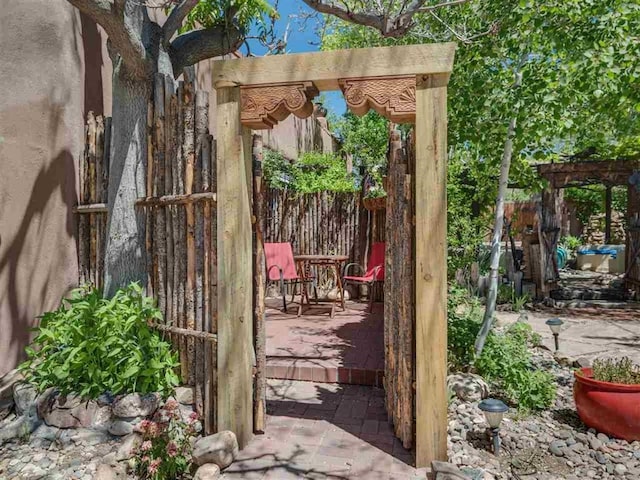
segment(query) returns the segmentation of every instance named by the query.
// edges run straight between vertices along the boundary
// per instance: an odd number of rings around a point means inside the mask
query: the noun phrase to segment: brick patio
[[[395,438],[386,419],[382,389],[364,386],[314,383],[286,380],[268,380],[267,428],[265,434],[255,436],[248,446],[241,452],[237,460],[224,473],[223,480],[245,479],[249,480],[286,479],[346,479],[397,480],[422,479],[426,478],[426,470],[413,468],[413,456]]]
[[[367,303],[346,301],[346,312],[337,306],[334,318],[329,318],[330,305],[313,305],[304,311],[302,317],[297,317],[297,304],[288,305],[288,313],[282,313],[281,298],[267,299],[266,334],[267,378],[364,385],[382,386],[384,363],[384,339],[383,304],[375,304],[372,314],[367,312]]]

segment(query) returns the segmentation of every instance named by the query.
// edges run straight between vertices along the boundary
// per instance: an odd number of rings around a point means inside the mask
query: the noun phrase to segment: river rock
[[[156,393],[143,395],[136,393],[117,397],[112,406],[113,415],[120,418],[137,417],[144,417],[149,416],[155,412],[158,407],[160,398]]]
[[[215,480],[219,479],[221,475],[219,466],[210,462],[199,467],[194,476],[192,480]]]
[[[137,433],[133,433],[123,438],[125,439],[123,441],[116,453],[116,460],[118,461],[127,460],[133,456],[133,452],[132,451],[142,443],[142,437]]]
[[[38,394],[34,386],[23,382],[13,384],[13,399],[15,406],[17,415],[26,415],[31,409],[35,410]]]
[[[489,395],[489,387],[482,377],[478,375],[470,373],[461,373],[457,374],[451,375],[447,378],[447,385],[449,389],[454,392],[459,399],[466,402],[472,402],[479,401],[485,398]]]
[[[108,427],[108,432],[115,436],[124,436],[128,435],[132,433],[134,429],[134,425],[128,421],[121,419],[113,419],[110,423]]]
[[[96,472],[93,477],[93,480],[117,480],[118,476],[117,472],[114,468],[109,465],[105,464],[100,464],[97,468]]]
[[[212,435],[198,439],[195,444],[192,455],[194,462],[199,466],[209,463],[213,463],[224,469],[234,461],[238,454],[239,448],[236,436],[232,431],[223,431]]]
[[[556,440],[556,441],[551,442],[549,446],[549,451],[555,455],[558,456],[564,456],[565,454],[563,450],[564,447],[566,447],[566,443],[565,442],[560,440]]]
[[[83,400],[79,397],[74,395],[62,395],[55,393],[49,395],[39,403],[38,407],[40,415],[47,425],[62,428],[77,428],[82,427],[87,428],[91,427],[100,409],[106,407],[99,407],[96,402]]]
[[[176,387],[174,396],[177,402],[184,405],[190,405],[194,404],[194,389],[190,387]]]
[[[431,468],[434,480],[470,480],[470,478],[466,475],[457,467],[451,463],[438,461],[432,461]]]

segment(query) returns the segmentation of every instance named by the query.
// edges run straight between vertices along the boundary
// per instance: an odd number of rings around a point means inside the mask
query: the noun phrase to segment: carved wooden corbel
[[[349,109],[358,116],[362,116],[372,109],[395,123],[414,123],[416,111],[416,76],[392,76],[344,79],[338,81]]]
[[[246,86],[240,87],[241,101],[241,123],[245,126],[256,130],[273,128],[278,122],[283,120],[291,113],[300,118],[306,118],[312,114],[314,107],[312,101],[319,93],[313,82],[298,82],[294,83]]]

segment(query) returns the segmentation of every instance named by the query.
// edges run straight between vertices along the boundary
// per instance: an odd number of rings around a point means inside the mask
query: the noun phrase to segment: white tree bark
[[[113,74],[113,103],[110,165],[109,169],[108,210],[108,222],[106,236],[104,284],[105,294],[110,296],[120,287],[136,280],[146,285],[145,216],[143,210],[133,207],[137,198],[146,196],[145,186],[147,150],[146,131],[148,101],[151,97],[151,87],[148,82],[123,78],[121,74]]]
[[[504,204],[508,186],[509,174],[513,153],[513,142],[517,121],[515,115],[510,121],[504,146],[500,170],[498,195],[496,202],[495,216],[493,233],[491,245],[489,290],[487,294],[485,310],[482,325],[475,342],[475,350],[476,358],[480,356],[484,347],[486,340],[492,326],[496,305],[499,280],[499,266],[501,250],[501,240],[504,224]],[[520,87],[522,80],[522,74],[517,71],[514,88]]]

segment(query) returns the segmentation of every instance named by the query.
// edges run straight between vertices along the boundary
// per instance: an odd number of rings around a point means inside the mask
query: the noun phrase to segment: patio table
[[[338,294],[335,300],[331,301],[332,306],[330,315],[333,319],[335,309],[335,305],[339,302],[344,312],[345,306],[344,292],[341,275],[342,269],[342,265],[349,259],[349,255],[315,255],[303,254],[301,255],[294,255],[294,260],[297,266],[299,274],[301,278],[306,278],[306,265],[310,265],[324,267],[333,268],[336,275],[336,285],[338,290]]]

